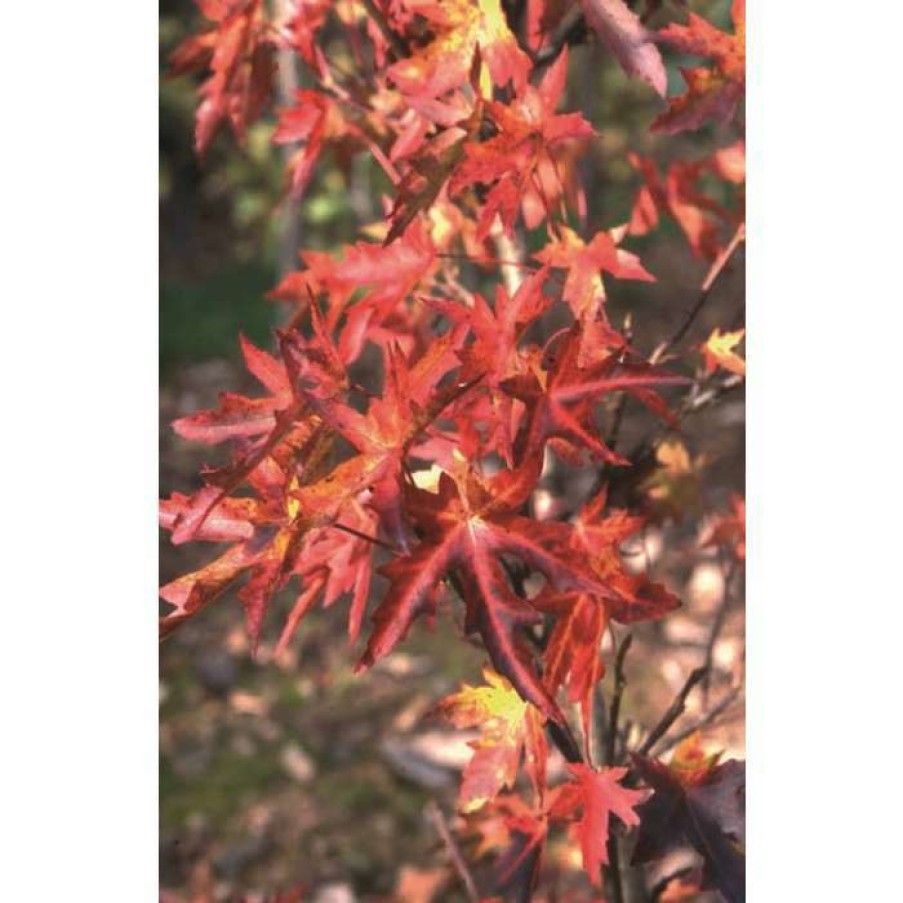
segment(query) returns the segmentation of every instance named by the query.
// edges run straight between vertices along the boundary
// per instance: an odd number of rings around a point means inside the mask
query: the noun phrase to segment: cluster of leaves
[[[315,87],[296,92],[293,105],[279,110],[273,141],[296,147],[288,165],[287,190],[301,198],[325,152],[346,168],[358,153],[375,158],[393,188],[382,221],[366,225],[365,238],[333,255],[308,250],[272,294],[292,309],[271,353],[242,340],[245,363],[264,391],[258,398],[224,392],[218,407],[176,420],[177,434],[192,441],[230,446],[229,463],[203,471],[203,486],[190,496],[176,493],[161,504],[161,522],[177,544],[201,540],[228,546],[213,562],[162,587],[164,636],[235,587],[255,646],[282,590],[296,593],[276,645],[284,649],[312,609],[348,600],[348,639],[357,645],[374,605],[357,668],[365,669],[397,648],[417,622],[462,614],[463,631],[481,641],[491,662],[484,687],[466,688],[439,706],[454,723],[482,728],[461,789],[460,810],[482,820],[486,850],[515,837],[499,864],[499,894],[514,880],[536,886],[546,837],[554,826],[575,832],[586,874],[597,887],[610,858],[610,816],[641,830],[641,857],[654,859],[683,841],[701,852],[707,864],[703,880],[738,900],[736,861],[724,880],[710,860],[711,840],[694,829],[720,773],[712,762],[689,774],[644,758],[593,766],[592,701],[605,671],[599,649],[610,626],[660,618],[680,605],[676,595],[626,564],[620,548],[645,525],[647,515],[610,506],[604,479],[585,502],[553,519],[539,512],[535,495],[551,459],[612,476],[633,463],[615,449],[610,420],[628,398],[674,427],[694,378],[662,364],[672,347],[645,356],[609,318],[606,298],[620,280],[653,281],[655,277],[623,243],[654,228],[662,215],[677,220],[695,253],[722,267],[742,222],[743,144],[732,131],[743,89],[743,1],[734,0],[734,33],[724,33],[697,15],[652,32],[623,0],[505,3],[498,0],[295,0],[274,20],[261,0],[197,0],[211,26],[175,50],[174,69],[203,72],[195,144],[202,154],[224,122],[239,137],[268,106],[277,51],[295,55]],[[586,236],[580,226],[585,204],[577,163],[598,132],[580,112],[557,112],[565,99],[574,16],[623,66],[664,98],[668,79],[659,46],[710,61],[683,73],[687,87],[649,127],[667,135],[715,122],[730,139],[708,158],[660,167],[651,159],[629,156],[643,180],[629,224]],[[704,370],[743,374],[743,361],[734,350],[743,332],[714,333],[701,349]],[[736,510],[712,528],[711,543],[736,544],[743,513]],[[350,74],[327,57],[325,36],[344,36],[356,69]],[[569,762],[566,781],[549,785],[549,738]],[[498,281],[493,292],[478,292],[466,278],[473,268]],[[582,749],[569,723],[563,699],[579,708]],[[724,821],[712,815],[711,833],[723,841]],[[522,761],[532,792],[516,788]],[[704,190],[714,179],[722,186],[718,200]],[[671,831],[664,809],[682,812]],[[381,373],[361,386],[358,373]]]

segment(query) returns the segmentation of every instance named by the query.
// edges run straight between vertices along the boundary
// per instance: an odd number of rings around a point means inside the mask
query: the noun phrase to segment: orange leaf
[[[507,680],[486,667],[482,673],[487,685],[476,687],[465,685],[463,690],[444,699],[438,709],[457,727],[481,727],[481,738],[473,743],[474,755],[465,770],[459,798],[459,809],[465,813],[474,812],[496,797],[502,789],[514,786],[522,752],[526,754],[527,770],[539,795],[544,787],[547,746],[542,726],[543,719],[537,709],[523,700]]]
[[[700,16],[690,13],[688,26],[672,24],[659,32],[659,39],[681,53],[712,58],[714,64],[712,68],[701,67],[681,70],[688,88],[685,93],[669,101],[669,109],[652,124],[654,130],[672,134],[688,129],[697,129],[711,119],[723,123],[729,122],[745,90],[745,0],[733,0],[732,13],[735,30],[733,36],[721,31]]]
[[[704,359],[706,373],[711,375],[719,366],[731,372],[741,376],[745,375],[745,360],[732,350],[742,341],[745,333],[743,329],[734,332],[722,333],[720,329],[716,327],[707,340],[700,348]]]
[[[646,792],[623,787],[620,783],[627,773],[628,768],[616,767],[595,769],[585,764],[568,765],[573,780],[559,788],[550,811],[551,818],[568,819],[579,817],[577,831],[581,846],[584,869],[595,887],[601,885],[601,866],[608,864],[609,815],[614,814],[628,827],[639,825],[640,819],[634,810],[648,796]]]

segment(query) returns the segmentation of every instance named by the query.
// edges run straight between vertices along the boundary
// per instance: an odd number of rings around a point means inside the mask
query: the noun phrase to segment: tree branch
[[[582,763],[584,760],[577,741],[568,725],[561,725],[549,720],[547,727],[549,735],[555,745],[559,750],[566,761],[572,764]]]
[[[452,863],[464,886],[468,899],[473,903],[478,903],[480,896],[473,877],[450,830],[439,805],[432,799],[426,806],[426,812],[445,845]]]
[[[702,285],[697,301],[675,333],[668,340],[657,347],[650,358],[650,363],[655,364],[680,342],[689,330],[710,296],[713,288],[740,244],[745,241],[745,222],[739,225],[727,247],[723,250],[712,264]]]
[[[700,730],[714,723],[720,715],[730,707],[740,694],[742,688],[739,684],[731,689],[705,716],[693,724],[678,732],[661,744],[656,752],[656,756],[661,756],[676,746],[683,740]]]
[[[695,669],[689,676],[669,708],[649,734],[638,751],[642,755],[647,755],[656,742],[664,735],[685,710],[686,699],[693,688],[708,673],[708,669],[705,665]]]
[[[737,568],[737,561],[732,561],[726,572],[722,598],[712,624],[705,648],[704,664],[709,670],[703,682],[702,688],[704,705],[707,704],[714,661],[714,648],[726,621],[726,616],[732,600],[731,587]]]
[[[615,762],[616,745],[621,702],[623,691],[626,686],[626,679],[624,673],[624,666],[627,654],[633,641],[633,634],[629,633],[621,643],[616,656],[614,679],[615,683],[609,715],[604,761],[605,765],[611,765]]]
[[[618,725],[622,695],[627,683],[624,672],[625,661],[633,640],[633,634],[628,632],[618,648],[615,661],[613,698],[610,708],[604,755],[604,764],[611,766],[615,760]],[[620,842],[615,832],[611,831],[607,842],[609,863],[608,876],[613,903],[624,903],[624,889],[620,858]]]

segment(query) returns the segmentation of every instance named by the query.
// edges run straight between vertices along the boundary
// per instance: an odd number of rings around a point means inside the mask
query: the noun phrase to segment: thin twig
[[[647,755],[656,742],[663,736],[684,711],[687,697],[697,683],[708,673],[708,667],[702,666],[695,669],[689,676],[669,708],[649,734],[638,751],[642,755]]]
[[[621,643],[616,654],[614,678],[615,684],[609,714],[609,720],[607,728],[604,763],[609,766],[614,762],[618,732],[618,725],[622,695],[627,683],[624,672],[626,657],[633,640],[633,633],[628,633]],[[608,853],[609,863],[608,876],[613,903],[624,903],[624,889],[620,863],[620,844],[617,836],[613,830],[608,837]]]
[[[605,754],[605,750],[608,725],[608,707],[603,688],[602,680],[595,685],[593,695],[592,727],[591,727],[595,749],[595,754],[591,757],[592,761],[602,760]]]
[[[567,724],[559,724],[550,720],[547,724],[549,735],[553,742],[567,762],[573,764],[578,764],[584,761],[579,745],[570,728]]]
[[[703,705],[707,706],[714,661],[714,648],[726,621],[726,617],[732,600],[731,586],[737,569],[737,564],[735,560],[727,568],[721,600],[710,630],[705,647],[704,664],[709,670],[702,684],[703,700]]]
[[[685,400],[677,414],[678,419],[682,419],[707,407],[731,391],[741,386],[743,382],[743,377],[733,373],[722,381],[693,393]]]
[[[371,535],[341,523],[336,522],[331,525],[334,528],[354,536],[362,540],[390,551],[394,555],[400,555],[400,550],[391,544]]]
[[[621,872],[620,855],[620,845],[618,837],[614,830],[610,830],[607,846],[609,859],[608,870],[609,883],[611,888],[611,895],[613,903],[624,903],[625,898],[624,894],[623,877]]]
[[[606,466],[600,467],[591,495],[598,493],[603,486],[608,486],[609,498],[612,505],[620,504],[617,500],[629,494],[635,486],[642,484],[653,472],[656,466],[656,451],[660,444],[673,430],[669,428],[658,435],[647,437],[638,443],[624,456],[633,463],[631,467],[611,469]],[[733,374],[722,381],[717,382],[709,388],[691,394],[681,405],[675,413],[676,419],[680,421],[711,406],[742,386],[744,378]]]
[[[613,453],[616,449],[629,397],[627,392],[623,392],[620,397],[609,433],[605,438],[605,443]],[[634,338],[631,318],[629,314],[625,319],[623,333],[628,346],[632,344]]]
[[[724,712],[730,707],[740,694],[742,687],[738,685],[732,688],[704,717],[673,735],[661,744],[656,751],[656,756],[661,756],[676,746],[683,740],[700,730],[710,725]]]
[[[633,641],[633,634],[629,633],[624,639],[618,649],[616,657],[614,679],[615,683],[613,695],[609,713],[609,719],[606,737],[604,764],[609,765],[613,764],[615,757],[619,715],[622,696],[626,683],[624,672],[624,666],[627,654]]]
[[[469,900],[473,903],[479,903],[480,896],[473,877],[449,828],[445,818],[439,806],[435,801],[431,799],[426,807],[426,811],[446,847],[453,865],[465,888]]]
[[[745,239],[745,223],[741,223],[738,227],[729,243],[712,264],[701,287],[700,293],[695,304],[673,336],[654,350],[649,362],[654,364],[661,360],[670,350],[680,342],[689,330],[708,299],[715,284],[725,269],[737,248]]]

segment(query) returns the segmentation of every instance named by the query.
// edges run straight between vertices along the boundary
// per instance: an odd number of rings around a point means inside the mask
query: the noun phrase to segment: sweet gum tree
[[[259,0],[196,0],[207,24],[173,53],[172,72],[200,74],[194,145],[201,158],[221,131],[243,140],[249,125],[275,107],[274,143],[288,147],[286,191],[301,200],[325,154],[346,170],[359,154],[376,161],[390,187],[379,222],[361,223],[363,238],[333,254],[307,250],[272,293],[288,310],[270,351],[239,338],[246,366],[262,387],[256,398],[224,392],[218,408],[179,418],[173,428],[189,441],[230,446],[229,464],[204,470],[200,489],[164,500],[160,519],[173,541],[227,544],[212,562],[162,587],[164,637],[235,589],[253,646],[273,624],[273,595],[290,591],[295,601],[278,630],[277,651],[290,645],[306,617],[319,606],[345,606],[349,641],[361,672],[400,646],[417,621],[474,638],[486,649],[484,681],[437,702],[449,722],[481,731],[458,796],[462,830],[479,837],[480,887],[456,846],[454,860],[469,898],[515,900],[688,899],[704,888],[743,900],[743,765],[706,752],[696,732],[668,735],[694,685],[705,680],[720,619],[716,617],[706,657],[658,723],[638,739],[618,723],[630,633],[616,626],[665,618],[682,600],[624,557],[625,545],[680,497],[680,481],[693,465],[672,438],[688,415],[721,399],[744,376],[741,323],[725,323],[700,344],[685,341],[713,286],[744,243],[744,2],[733,0],[728,31],[676,3],[575,0],[297,0],[272,7]],[[604,127],[568,105],[571,46],[593,41],[606,48],[629,77],[661,97],[661,112],[645,126],[664,139],[703,128],[715,131],[718,149],[703,157],[653,159],[625,149],[639,185],[628,221],[607,230],[588,232],[586,215],[593,146]],[[695,255],[711,264],[695,303],[676,329],[646,348],[636,346],[630,321],[614,323],[608,301],[627,281],[651,283],[657,277],[630,248],[634,238],[676,223]],[[716,547],[734,575],[744,560],[744,500],[736,496],[729,510],[710,512],[701,546]],[[543,477],[557,464],[593,475],[584,498],[551,495]],[[695,851],[695,863],[651,885],[642,866],[681,850]],[[284,106],[274,92],[277,64],[303,67],[305,85]],[[644,418],[649,434],[631,450],[618,449],[622,426],[632,415]],[[552,844],[573,846],[582,884],[548,854]],[[679,60],[681,88],[668,95],[667,61]],[[358,365],[375,348],[382,359],[378,372]],[[607,663],[615,675],[610,694],[602,690]],[[550,752],[567,762],[553,778]]]

